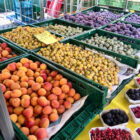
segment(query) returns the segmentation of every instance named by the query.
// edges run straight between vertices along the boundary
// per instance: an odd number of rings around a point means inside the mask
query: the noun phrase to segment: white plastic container
[[[135,136],[136,140],[140,140],[140,135],[136,132],[138,128],[136,128],[135,131]],[[140,128],[140,127],[139,126],[139,128]]]
[[[102,119],[102,115],[108,112],[110,112],[111,110],[120,110],[122,111],[125,112],[126,115],[127,115],[126,112],[120,109],[110,109],[110,110],[106,110],[100,113],[100,119],[104,127],[105,126],[105,127],[113,127],[108,125],[109,125],[104,122],[104,120]],[[118,127],[120,127],[120,126],[126,126],[128,124],[128,122],[125,123],[119,124],[118,125],[114,125]],[[129,121],[129,117],[128,117],[128,121]],[[114,126],[113,126],[114,127]]]
[[[140,100],[133,100],[127,95],[127,91],[125,94],[125,98],[127,99],[130,104],[140,104]]]
[[[127,128],[124,126],[115,126],[113,127],[99,127],[92,128],[89,132],[89,134],[90,140],[93,140],[91,139],[91,135],[90,131],[92,130],[96,130],[96,128],[98,128],[100,130],[104,130],[108,128],[113,129],[119,129],[128,131],[130,133],[132,140],[135,140],[133,135],[131,131],[129,131],[131,130]],[[139,140],[140,140],[140,139],[139,138]]]
[[[140,85],[137,81],[137,79],[140,79],[140,78],[135,78],[135,84],[137,88],[140,88]]]
[[[140,118],[136,118],[135,115],[131,109],[136,107],[140,106],[140,104],[136,104],[138,105],[130,105],[129,108],[129,112],[131,116],[133,121],[135,122],[133,123],[139,124],[140,122]]]

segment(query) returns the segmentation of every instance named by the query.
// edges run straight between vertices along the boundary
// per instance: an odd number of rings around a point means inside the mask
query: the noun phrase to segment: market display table
[[[129,90],[131,88],[136,88],[135,86],[134,79],[124,87],[120,92],[112,101],[109,105],[104,108],[104,110],[113,109],[113,108],[117,109],[115,108],[119,109],[117,108],[124,110],[127,114],[128,115],[130,120],[129,121],[127,126],[126,127],[130,129],[134,135],[134,130],[138,127],[140,127],[140,124],[136,124],[133,122],[131,117],[129,113],[129,105],[130,105],[126,99],[125,99],[124,95],[128,89]],[[85,128],[79,135],[75,140],[88,140],[89,138],[89,132],[91,128],[96,127],[101,127],[103,126],[100,120],[99,115],[97,115]],[[140,74],[137,76],[140,77]]]

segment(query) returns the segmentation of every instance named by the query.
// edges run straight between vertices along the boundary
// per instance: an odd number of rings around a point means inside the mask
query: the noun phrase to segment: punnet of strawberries
[[[136,132],[140,135],[140,128],[138,128]]]
[[[122,129],[118,128],[118,129],[116,128],[112,129],[108,128],[104,130],[100,130],[99,128],[94,129],[96,130],[91,130],[90,132],[91,136],[91,140],[131,140],[133,139],[130,132],[124,129]]]
[[[131,109],[134,114],[136,118],[140,118],[140,106],[136,106],[138,107],[135,107]]]

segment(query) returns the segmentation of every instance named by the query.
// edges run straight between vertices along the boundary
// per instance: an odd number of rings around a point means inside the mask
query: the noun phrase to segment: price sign
[[[35,35],[36,38],[40,41],[46,44],[46,45],[51,44],[59,41],[55,38],[54,37],[50,32],[46,31],[43,32],[43,33]]]

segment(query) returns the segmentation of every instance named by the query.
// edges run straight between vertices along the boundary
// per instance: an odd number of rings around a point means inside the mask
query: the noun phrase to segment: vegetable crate
[[[140,51],[140,49],[139,45],[134,43],[130,43],[124,40],[128,40],[128,38],[127,37],[123,37],[118,34],[110,33],[112,32],[106,32],[108,31],[97,29],[99,30],[95,30],[88,32],[87,32],[81,35],[75,37],[73,38],[79,41],[77,42],[83,43],[81,44],[85,45],[88,43],[84,43],[82,40],[90,39],[92,37],[96,35],[94,34],[98,34],[100,36],[104,36],[110,38],[117,37],[117,39],[123,42],[123,43],[128,45],[128,44],[132,46],[133,49],[138,49],[136,50]],[[104,52],[105,54],[110,55],[113,57],[119,58],[117,60],[121,62],[122,63],[126,64],[134,68],[137,68],[138,64],[138,60],[129,56],[123,55],[109,50],[105,49],[89,44],[92,48],[97,50],[98,51]]]
[[[6,41],[12,44],[18,48],[19,48],[24,51],[28,52],[32,51],[31,50],[24,48],[21,46],[20,46],[14,42],[3,36],[1,34],[4,33],[12,31],[12,30],[18,28],[16,27],[12,28],[3,30],[0,31],[0,39],[1,38]],[[28,26],[31,27],[36,27],[38,26],[30,25],[25,25],[23,26],[22,27]],[[56,35],[58,37],[62,37],[60,35]],[[40,45],[40,47],[41,47],[41,46]]]
[[[123,37],[128,39],[127,40],[127,41],[133,43],[140,45],[140,39],[130,37],[125,35],[119,34],[119,36],[123,38]],[[137,24],[131,23],[132,26],[140,30],[140,26]],[[125,21],[117,20],[113,22],[112,23],[112,24],[116,24],[118,22],[125,23]],[[99,29],[104,30],[105,30],[105,28],[109,25],[107,25],[105,26]],[[112,32],[111,31],[112,34],[117,35],[118,35],[118,33]],[[107,31],[108,33],[110,32],[108,31]]]
[[[85,102],[85,103],[81,109],[73,114],[72,116],[66,123],[63,127],[52,139],[74,139],[84,128],[89,122],[89,121],[102,111],[105,101],[106,93],[98,88],[87,83],[79,78],[78,78],[71,74],[64,71],[56,66],[53,65],[42,59],[37,56],[29,54],[25,54],[17,58],[13,61],[6,62],[5,64],[0,65],[0,69],[2,70],[3,69],[9,64],[13,62],[19,62],[21,58],[28,58],[31,60],[36,61],[40,61],[41,63],[45,63],[50,70],[54,70],[58,72],[68,79],[71,83],[72,82],[73,87],[79,92],[81,96],[87,96],[88,94],[88,97]],[[13,125],[16,135],[19,140],[28,140],[27,138],[15,124],[13,122]]]
[[[27,53],[14,45],[0,38],[0,43],[6,43],[7,44],[9,48],[11,48],[13,53],[17,54],[17,56],[6,60],[1,62],[0,63],[1,66],[2,64],[7,62],[10,61],[11,61],[21,56],[21,55]]]
[[[52,20],[46,21],[34,24],[33,23],[34,26],[45,27],[45,26],[58,24],[59,25],[70,26],[76,28],[78,27],[83,29],[83,31],[87,31],[93,28],[89,27],[86,27],[82,25],[78,25],[73,23],[70,23],[66,21],[64,21],[60,19],[54,19]],[[57,35],[62,36],[66,38],[69,38],[65,36],[57,33],[53,31],[48,31],[50,32]]]

